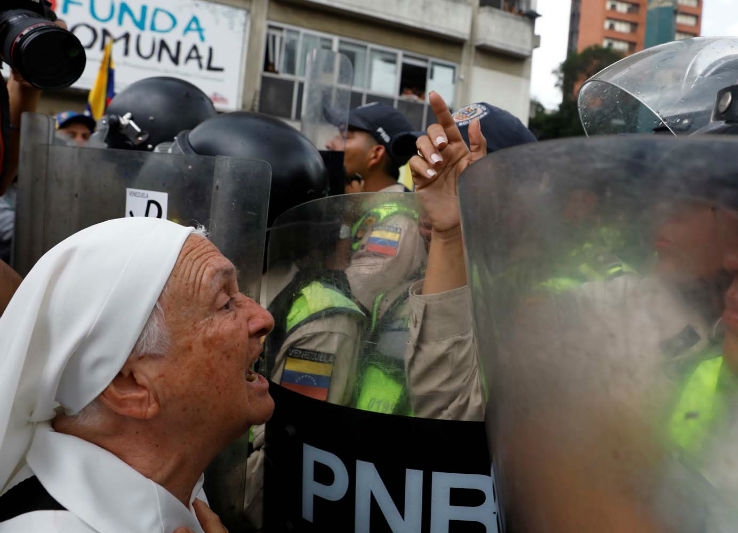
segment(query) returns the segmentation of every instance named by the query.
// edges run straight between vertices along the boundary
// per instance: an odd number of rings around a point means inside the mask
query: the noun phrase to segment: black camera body
[[[84,49],[75,35],[54,23],[57,19],[49,0],[2,0],[0,11],[0,59],[7,63],[29,83],[41,89],[61,88],[68,87],[80,77],[86,64],[86,57]]]
[[[35,13],[41,17],[50,21],[54,22],[57,18],[52,8],[51,2],[48,0],[4,0],[3,5],[0,9],[0,12],[4,11],[21,10],[30,11]]]

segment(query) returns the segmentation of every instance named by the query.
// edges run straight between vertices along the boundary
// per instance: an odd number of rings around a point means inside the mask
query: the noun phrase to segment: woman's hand
[[[410,165],[416,193],[432,227],[433,237],[443,238],[443,234],[459,232],[460,217],[457,188],[459,176],[471,163],[486,156],[486,141],[483,136],[478,118],[469,125],[468,135],[471,147],[467,146],[446,104],[440,95],[432,91],[429,95],[430,104],[438,122],[427,127],[427,134],[418,138],[416,145],[421,156],[417,155],[411,158]]]

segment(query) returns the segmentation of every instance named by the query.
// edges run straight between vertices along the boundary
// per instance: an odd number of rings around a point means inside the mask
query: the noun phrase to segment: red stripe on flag
[[[397,247],[384,246],[376,244],[368,244],[366,248],[367,251],[372,252],[379,253],[383,255],[391,256],[395,256],[397,252]]]
[[[291,383],[282,383],[283,387],[298,393],[318,400],[325,401],[327,400],[328,390],[325,388],[314,387],[302,385]]]

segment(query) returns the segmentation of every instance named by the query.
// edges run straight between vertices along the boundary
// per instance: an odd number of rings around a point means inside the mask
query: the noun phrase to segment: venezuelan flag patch
[[[282,374],[281,385],[288,389],[306,396],[323,401],[327,400],[332,374],[334,359],[334,354],[296,348],[290,348],[287,352],[285,366]]]
[[[388,256],[396,256],[402,231],[400,228],[392,226],[381,226],[374,229],[369,236],[366,247],[366,251]]]

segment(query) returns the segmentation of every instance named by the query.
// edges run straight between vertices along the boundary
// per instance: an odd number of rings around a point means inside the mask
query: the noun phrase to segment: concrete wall
[[[483,101],[505,109],[520,119],[524,124],[528,124],[530,107],[530,83],[531,59],[522,62],[506,60],[492,55],[478,52],[476,56],[476,64],[471,70],[471,80],[468,93],[468,101],[463,103],[479,102]]]
[[[327,8],[336,12],[349,13],[365,19],[374,19],[386,25],[409,28],[415,31],[441,36],[448,39],[460,41],[466,40],[470,33],[472,13],[472,5],[478,0],[318,0],[292,0],[296,3],[303,4],[310,8]]]
[[[477,46],[495,52],[520,58],[526,58],[531,57],[534,46],[534,36],[533,25],[529,19],[491,7],[479,7],[474,34],[474,41]]]

